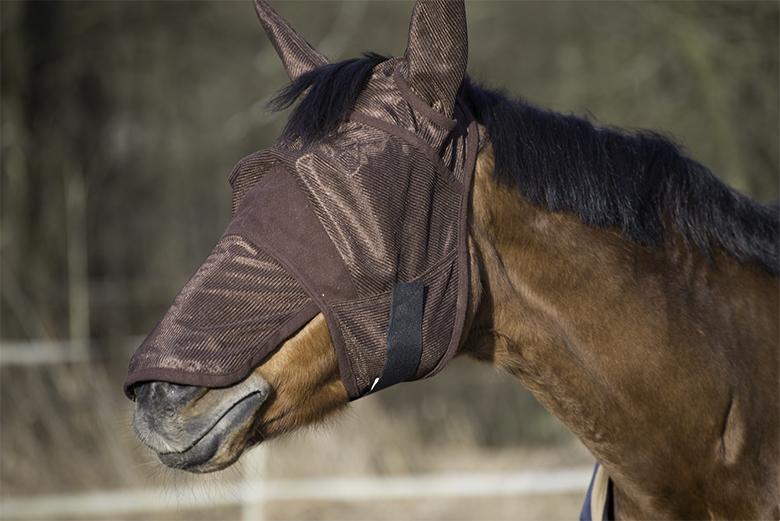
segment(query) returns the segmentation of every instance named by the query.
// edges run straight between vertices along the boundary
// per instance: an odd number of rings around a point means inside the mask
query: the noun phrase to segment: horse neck
[[[733,480],[755,488],[771,474],[777,484],[776,455],[761,461],[756,446],[778,455],[776,411],[767,410],[777,403],[778,281],[723,257],[716,259],[721,273],[716,275],[710,261],[693,252],[673,236],[657,248],[646,248],[626,242],[617,231],[586,227],[576,217],[543,211],[526,202],[515,189],[494,183],[492,153],[481,153],[475,175],[471,219],[471,250],[480,275],[480,295],[465,351],[511,372],[588,447],[614,480],[619,517],[687,518],[752,517],[751,506],[734,496]],[[765,424],[763,438],[751,431],[750,417],[763,409],[776,420]],[[756,388],[776,396],[754,400]],[[692,490],[706,501],[691,501]]]

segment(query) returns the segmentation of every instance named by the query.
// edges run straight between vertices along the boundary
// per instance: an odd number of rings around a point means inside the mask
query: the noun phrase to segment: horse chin
[[[259,442],[255,430],[255,415],[264,402],[263,396],[251,395],[234,404],[225,415],[220,418],[205,435],[184,451],[158,452],[158,457],[162,463],[169,467],[195,473],[207,473],[221,470],[233,464],[248,447]]]

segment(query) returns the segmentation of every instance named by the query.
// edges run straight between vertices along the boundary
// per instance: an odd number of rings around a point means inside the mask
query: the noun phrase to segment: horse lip
[[[225,410],[217,417],[213,421],[210,426],[203,431],[199,436],[191,440],[189,444],[180,449],[158,451],[154,449],[159,455],[178,454],[183,454],[191,450],[210,434],[214,432],[217,427],[234,411],[238,410],[243,410],[242,404],[252,399],[257,408],[264,403],[268,394],[261,391],[256,391],[246,395],[233,403],[230,407]]]
[[[224,440],[232,433],[247,425],[247,421],[253,425],[252,416],[267,398],[260,393],[252,393],[239,400],[218,419],[206,433],[182,451],[158,452],[157,455],[161,462],[170,467],[193,472],[207,472],[225,467],[231,464],[239,457],[243,450],[237,451],[226,459],[212,465],[208,465],[218,452]]]
[[[241,382],[228,388],[214,388],[182,407],[170,408],[164,403],[153,403],[142,410],[137,403],[133,425],[138,436],[145,445],[159,454],[185,453],[211,432],[220,421],[241,403],[251,397],[255,397],[257,408],[270,397],[271,387],[259,374],[253,374]]]

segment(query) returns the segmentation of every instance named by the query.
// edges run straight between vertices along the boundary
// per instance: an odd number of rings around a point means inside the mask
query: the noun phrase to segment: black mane
[[[740,261],[756,261],[772,274],[780,274],[780,207],[758,203],[730,188],[715,177],[707,168],[684,155],[676,144],[659,134],[645,131],[633,132],[596,126],[588,120],[539,108],[496,91],[478,86],[467,78],[461,88],[461,94],[479,122],[485,126],[494,150],[496,180],[514,186],[532,202],[551,211],[570,211],[590,226],[620,228],[627,239],[643,245],[656,245],[662,241],[664,229],[663,220],[668,219],[683,237],[708,256],[715,244]],[[287,108],[300,99],[284,130],[284,137],[313,142],[337,129],[347,116],[375,66],[388,58],[368,53],[363,57],[321,67],[304,75],[281,91],[270,103],[274,110]]]
[[[363,57],[325,65],[304,74],[277,93],[268,106],[275,111],[287,109],[299,99],[302,100],[292,113],[283,131],[283,138],[292,140],[300,137],[305,143],[314,142],[337,130],[352,108],[369,77],[374,67],[389,58],[373,53],[366,53]]]

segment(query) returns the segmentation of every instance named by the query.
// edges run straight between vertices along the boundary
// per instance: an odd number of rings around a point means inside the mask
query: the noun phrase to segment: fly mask
[[[244,379],[266,357],[320,312],[324,314],[337,353],[340,374],[351,400],[402,381],[435,375],[454,355],[462,338],[468,298],[467,210],[478,145],[477,125],[458,95],[468,59],[464,1],[419,1],[414,8],[405,55],[376,64],[349,114],[344,117],[337,130],[316,141],[286,135],[270,148],[251,155],[239,162],[231,175],[233,218],[211,254],[178,295],[169,311],[133,355],[124,387],[132,398],[134,383],[153,380],[209,387],[231,386]],[[256,0],[256,12],[293,81],[329,63],[263,0]]]

